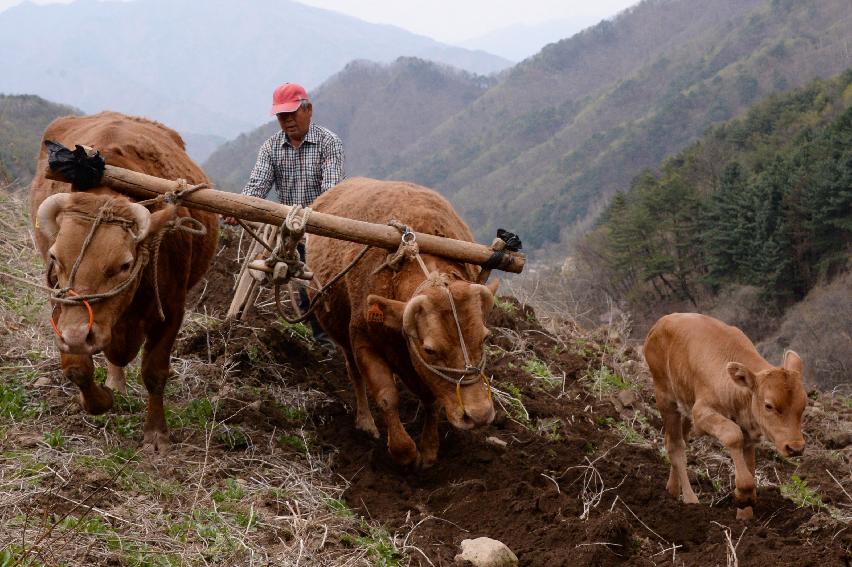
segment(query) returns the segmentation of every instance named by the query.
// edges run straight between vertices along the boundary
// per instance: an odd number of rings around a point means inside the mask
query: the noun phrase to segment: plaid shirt
[[[241,194],[265,198],[274,183],[281,204],[308,206],[321,194],[344,179],[344,155],[342,143],[339,137],[328,129],[311,123],[300,147],[296,148],[292,145],[283,131],[279,131],[268,139],[260,148],[257,161]]]

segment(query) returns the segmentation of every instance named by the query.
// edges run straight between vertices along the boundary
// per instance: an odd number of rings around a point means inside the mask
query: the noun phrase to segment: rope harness
[[[61,288],[51,287],[44,288],[51,294],[50,301],[55,304],[82,305],[87,309],[89,317],[87,333],[93,329],[94,317],[91,303],[106,300],[121,293],[136,281],[149,261],[153,250],[153,279],[156,304],[160,320],[165,320],[158,287],[158,277],[157,268],[160,246],[166,233],[180,230],[195,235],[206,235],[206,227],[199,221],[191,217],[178,217],[167,222],[164,227],[139,247],[131,272],[127,278],[108,291],[103,293],[82,295],[73,289],[76,275],[83,258],[98,228],[104,224],[117,225],[130,232],[135,240],[137,236],[132,230],[136,223],[114,213],[113,207],[116,201],[110,200],[101,206],[95,216],[82,213],[63,213],[92,222],[91,227],[71,270],[67,285]],[[179,205],[184,196],[200,189],[206,188],[207,184],[188,186],[186,179],[177,179],[175,190],[137,204],[145,206],[160,203]],[[52,313],[50,322],[56,334],[61,339],[62,335]],[[47,268],[48,283],[54,266],[52,261]]]
[[[237,217],[237,222],[250,236],[264,247],[270,254],[264,263],[272,269],[271,281],[273,285],[276,310],[283,319],[291,324],[303,322],[310,317],[331,287],[357,265],[371,247],[367,244],[345,268],[324,285],[314,289],[316,293],[305,312],[294,318],[285,313],[280,296],[280,286],[294,279],[316,281],[315,277],[299,256],[297,246],[302,241],[312,209],[294,204],[280,227],[275,247],[271,247],[249,226]],[[465,410],[460,388],[481,381],[487,389],[489,401],[492,397],[491,382],[484,372],[487,360],[485,349],[478,364],[473,364],[463,336],[459,315],[449,285],[449,276],[437,271],[430,273],[420,255],[415,233],[407,226],[396,220],[391,220],[387,223],[401,233],[399,248],[393,253],[388,255],[385,261],[370,274],[374,275],[387,267],[398,272],[406,260],[416,259],[426,279],[415,289],[412,298],[428,287],[439,287],[445,291],[450,305],[465,364],[465,368],[452,368],[435,365],[426,361],[420,353],[414,338],[403,331],[406,340],[418,361],[432,373],[456,386],[456,398],[463,412]]]
[[[446,293],[453,317],[465,365],[465,368],[452,368],[435,365],[426,361],[420,353],[415,337],[403,331],[407,342],[420,363],[434,374],[448,382],[455,384],[457,401],[463,412],[465,408],[461,394],[461,386],[473,384],[480,381],[485,385],[490,402],[492,396],[490,379],[486,376],[484,371],[487,361],[486,351],[483,349],[482,357],[477,364],[473,364],[463,335],[459,316],[452,293],[449,288],[450,280],[446,274],[437,271],[429,272],[419,253],[419,247],[416,241],[416,235],[410,228],[394,219],[387,223],[401,232],[401,241],[398,250],[387,259],[374,273],[386,266],[398,271],[401,267],[401,262],[407,258],[415,258],[425,277],[424,281],[413,291],[412,298],[423,292],[428,287],[442,288]],[[457,379],[450,374],[458,375]]]
[[[302,260],[298,251],[298,245],[303,241],[312,208],[293,205],[279,228],[275,247],[271,247],[249,226],[240,219],[236,219],[238,223],[250,236],[264,247],[271,254],[263,262],[272,269],[270,280],[273,285],[275,307],[279,315],[290,324],[305,322],[313,313],[322,301],[326,293],[347,273],[357,265],[371,247],[367,244],[347,266],[324,285],[312,288],[316,293],[305,312],[293,317],[286,313],[281,300],[281,285],[290,283],[294,279],[309,281],[316,281],[315,275]]]

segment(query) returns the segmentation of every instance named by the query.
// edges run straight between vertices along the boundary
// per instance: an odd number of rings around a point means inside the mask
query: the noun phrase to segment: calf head
[[[794,351],[786,351],[784,355],[783,367],[776,367],[756,373],[751,372],[745,365],[735,362],[728,363],[727,370],[732,380],[739,385],[751,390],[751,411],[763,434],[776,445],[777,450],[784,456],[795,456],[803,454],[805,444],[801,428],[802,415],[807,403],[807,398],[802,379],[802,361]]]
[[[144,207],[121,198],[85,193],[60,193],[47,198],[38,209],[36,226],[52,243],[48,252],[48,282],[61,288],[71,288],[66,297],[83,296],[106,293],[121,288],[119,292],[106,299],[84,303],[55,303],[54,318],[60,350],[65,353],[91,355],[100,351],[111,341],[111,331],[118,318],[130,303],[141,279],[135,276],[143,266],[136,265],[142,260],[142,243],[146,236],[158,230],[174,211],[168,210],[160,211],[153,215]],[[103,221],[92,231],[94,220],[100,214]]]
[[[496,281],[487,286],[464,281],[442,282],[433,274],[408,302],[395,301],[374,295],[367,297],[370,311],[381,310],[383,324],[387,327],[405,334],[411,361],[421,380],[444,408],[448,419],[453,426],[460,429],[468,429],[489,424],[494,418],[495,413],[489,385],[481,372],[462,373],[468,366],[479,367],[484,360],[485,341],[490,332],[484,323],[493,305],[493,298],[498,285]],[[461,378],[465,385],[457,386]],[[465,361],[464,348],[468,355]]]

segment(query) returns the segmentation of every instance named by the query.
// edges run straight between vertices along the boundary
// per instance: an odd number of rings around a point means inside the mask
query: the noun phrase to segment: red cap
[[[275,89],[272,97],[273,101],[271,112],[272,115],[284,112],[292,112],[298,109],[302,100],[309,100],[306,90],[301,85],[293,83],[284,83]]]

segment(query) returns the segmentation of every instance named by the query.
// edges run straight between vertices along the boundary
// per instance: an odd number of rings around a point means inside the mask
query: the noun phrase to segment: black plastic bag
[[[44,143],[48,150],[48,164],[51,171],[60,174],[77,189],[91,189],[101,184],[101,180],[105,167],[105,160],[98,151],[94,156],[88,156],[86,150],[80,145],[76,145],[73,151],[52,140],[46,140]]]

